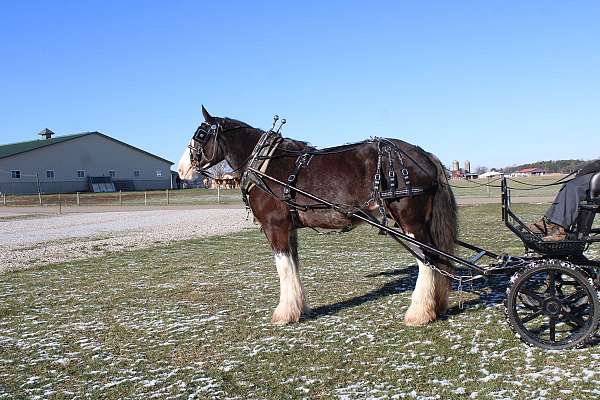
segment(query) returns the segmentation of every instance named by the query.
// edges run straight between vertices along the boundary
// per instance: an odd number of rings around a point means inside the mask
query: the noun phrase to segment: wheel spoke
[[[529,322],[538,317],[542,315],[542,310],[539,310],[523,318],[520,318],[522,323],[524,324]]]
[[[587,296],[587,292],[583,289],[578,289],[577,291],[569,295],[561,300],[561,302],[564,306],[568,303],[575,303],[579,300],[584,296],[588,297]]]
[[[550,296],[555,296],[556,294],[556,272],[554,271],[550,271],[549,274],[548,288]]]
[[[538,293],[533,290],[532,289],[523,287],[523,288],[520,289],[520,292],[528,296],[541,303],[544,299],[543,300],[542,294]]]
[[[570,312],[566,312],[562,315],[564,315],[564,317],[573,322],[577,324],[578,327],[581,327],[585,325],[586,321],[582,318],[581,317]]]
[[[556,321],[554,318],[550,318],[549,325],[549,333],[550,341],[555,342],[556,342]]]

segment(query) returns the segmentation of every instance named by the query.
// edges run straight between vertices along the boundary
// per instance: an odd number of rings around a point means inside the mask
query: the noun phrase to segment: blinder
[[[202,158],[207,158],[204,149],[211,137],[215,136],[215,143],[213,146],[213,154],[209,161],[212,161],[216,155],[217,145],[216,141],[220,130],[222,130],[220,124],[213,124],[209,125],[206,123],[202,123],[197,129],[192,137],[193,144],[187,145],[190,149],[190,159],[191,165],[195,167],[198,171],[202,170],[199,164]]]

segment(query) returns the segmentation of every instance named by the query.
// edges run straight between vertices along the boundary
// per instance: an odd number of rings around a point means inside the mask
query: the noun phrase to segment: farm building
[[[0,145],[0,192],[7,194],[62,193],[82,191],[155,190],[173,187],[171,168],[172,162],[152,154],[99,132],[89,132],[53,137],[54,133],[45,128],[40,134],[42,139],[4,145]]]
[[[517,177],[518,176],[541,176],[545,175],[546,171],[542,169],[536,168],[525,168],[520,170],[519,170],[511,174],[511,176]]]
[[[484,178],[486,179],[491,178],[495,178],[505,175],[501,172],[497,171],[489,171],[485,173],[479,175],[479,178]]]

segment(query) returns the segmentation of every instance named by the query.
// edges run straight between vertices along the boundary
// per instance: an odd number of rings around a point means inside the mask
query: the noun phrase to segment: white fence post
[[[78,192],[76,192],[76,198],[77,206],[80,206],[80,193]]]
[[[144,195],[144,206],[147,206],[147,193],[145,190]]]
[[[220,204],[220,185],[218,185],[217,188],[217,203]]]
[[[6,194],[2,194],[3,198],[3,205],[6,206]]]
[[[122,190],[119,190],[119,205],[121,206],[123,205],[122,198]]]

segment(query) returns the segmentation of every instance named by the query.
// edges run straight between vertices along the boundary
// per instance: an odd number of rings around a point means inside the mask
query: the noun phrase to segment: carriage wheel
[[[583,270],[567,262],[552,259],[532,264],[512,277],[505,303],[506,316],[512,329],[525,343],[547,349],[565,349],[584,344],[591,339],[597,330],[600,319],[600,302],[597,291],[592,281]]]

